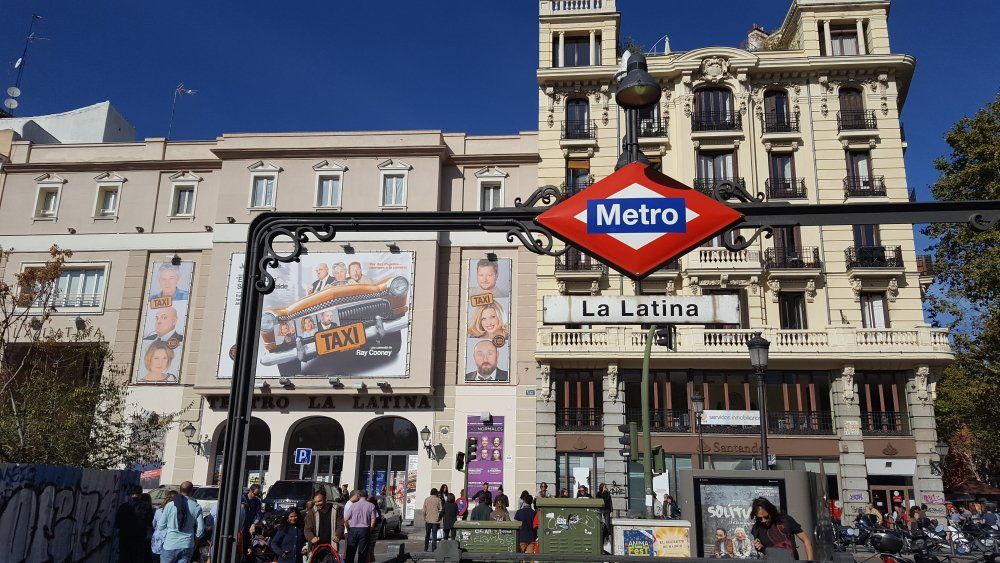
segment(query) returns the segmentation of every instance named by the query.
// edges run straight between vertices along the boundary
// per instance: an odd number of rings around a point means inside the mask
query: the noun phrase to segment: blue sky
[[[173,90],[179,81],[200,92],[179,102],[173,138],[210,139],[224,132],[309,130],[436,129],[484,134],[536,129],[537,3],[531,0],[477,0],[293,2],[175,0],[158,2],[6,0],[0,22],[0,61],[4,66],[3,87],[13,83],[12,64],[19,54],[32,11],[44,15],[35,32],[46,39],[32,44],[23,81],[20,115],[58,112],[108,99],[136,126],[140,138],[165,135]],[[910,149],[907,154],[909,182],[927,200],[926,188],[936,177],[931,160],[947,151],[942,136],[951,124],[985,104],[1000,90],[996,29],[1000,28],[1000,10],[993,0],[894,0],[890,22],[893,51],[916,55],[919,66],[903,114]],[[770,29],[779,26],[791,0],[700,0],[697,9],[677,9],[684,4],[670,0],[619,0],[623,35],[647,46],[668,33],[675,51],[710,45],[738,45],[752,22]]]

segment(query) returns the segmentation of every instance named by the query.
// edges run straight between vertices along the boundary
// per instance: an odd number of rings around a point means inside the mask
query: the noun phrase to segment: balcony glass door
[[[566,110],[566,138],[573,139],[586,139],[589,135],[589,102],[585,99],[572,99],[567,101]]]
[[[697,156],[697,176],[699,180],[704,180],[710,182],[725,180],[734,178],[734,156],[733,152],[713,153],[699,152]]]
[[[889,327],[889,320],[886,303],[885,294],[874,292],[863,292],[860,297],[862,316],[862,323],[864,328],[884,329]]]

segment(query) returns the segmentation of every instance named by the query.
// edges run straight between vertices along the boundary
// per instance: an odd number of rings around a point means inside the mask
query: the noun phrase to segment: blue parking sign
[[[301,465],[310,464],[312,456],[312,449],[308,448],[297,448],[294,455],[295,463]]]

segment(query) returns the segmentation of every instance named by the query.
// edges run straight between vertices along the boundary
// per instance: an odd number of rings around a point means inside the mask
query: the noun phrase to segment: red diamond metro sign
[[[605,262],[615,269],[634,279],[642,279],[671,260],[689,251],[741,220],[743,214],[641,163],[631,163],[577,194],[559,203],[538,216],[535,221],[554,232],[558,237]]]

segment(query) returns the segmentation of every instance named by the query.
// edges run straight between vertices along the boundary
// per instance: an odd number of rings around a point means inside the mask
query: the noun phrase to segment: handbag
[[[437,540],[443,540],[444,538],[444,533],[443,529],[439,527],[437,530],[436,535]]]

